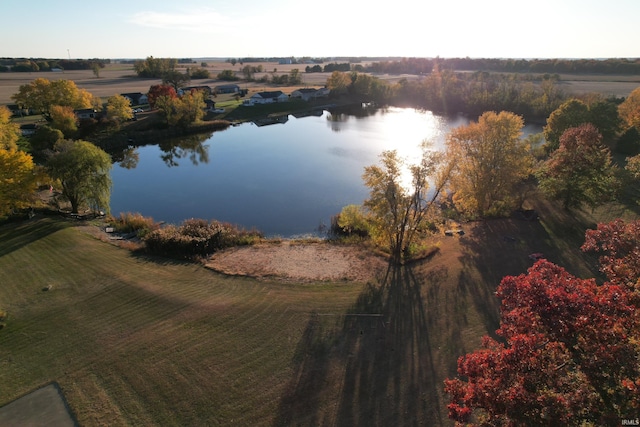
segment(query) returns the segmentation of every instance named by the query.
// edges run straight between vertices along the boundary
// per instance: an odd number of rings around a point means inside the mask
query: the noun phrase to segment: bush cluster
[[[111,217],[109,220],[109,225],[118,233],[128,234],[129,233],[136,233],[137,237],[142,237],[151,231],[159,228],[159,224],[156,224],[151,217],[145,217],[138,213],[121,213],[119,217]]]
[[[182,259],[192,259],[209,255],[218,250],[232,246],[247,245],[255,243],[263,237],[260,232],[241,229],[233,225],[213,220],[209,222],[201,219],[191,219],[183,222],[181,226],[170,225],[152,231],[143,238],[147,249],[152,254]]]

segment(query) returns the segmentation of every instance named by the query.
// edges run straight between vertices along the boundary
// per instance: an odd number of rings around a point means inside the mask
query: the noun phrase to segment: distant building
[[[301,99],[305,101],[309,101],[315,99],[328,97],[329,93],[330,93],[329,89],[325,88],[316,89],[312,88],[305,88],[296,90],[291,93],[291,97]]]
[[[138,105],[148,104],[148,96],[140,92],[135,92],[137,93],[124,93],[120,94],[122,96],[130,100],[131,106]]]
[[[200,86],[192,86],[181,88],[178,92],[179,95],[183,95],[182,94],[191,92],[193,90],[201,91],[204,92],[205,96],[209,96],[212,94],[212,90],[210,86],[202,85]]]
[[[97,111],[93,109],[80,109],[78,110],[74,110],[74,113],[79,120],[90,119],[96,119],[97,117]]]
[[[281,91],[267,91],[263,92],[260,92],[253,95],[250,98],[253,104],[262,104],[282,102],[287,102],[289,99],[288,95],[285,94]]]
[[[240,88],[238,85],[234,84],[225,84],[223,85],[219,85],[214,87],[215,93],[220,94],[231,94],[240,92]]]

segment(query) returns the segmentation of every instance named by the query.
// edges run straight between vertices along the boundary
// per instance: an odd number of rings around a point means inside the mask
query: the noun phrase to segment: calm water
[[[322,225],[329,226],[331,217],[348,204],[360,204],[368,195],[361,178],[365,166],[376,163],[382,150],[397,149],[401,155],[411,158],[419,155],[419,143],[425,139],[432,140],[436,146],[442,147],[446,133],[452,128],[468,123],[465,118],[446,118],[410,109],[390,108],[359,117],[345,114],[323,112],[321,116],[297,118],[290,115],[286,123],[263,126],[248,123],[196,140],[192,138],[179,145],[146,146],[137,148],[138,161],[136,167],[128,169],[115,164],[112,173],[113,185],[111,201],[112,214],[117,215],[121,212],[138,212],[155,220],[178,224],[188,218],[216,219],[237,224],[245,228],[257,228],[269,236],[278,235],[286,237],[314,233]]]

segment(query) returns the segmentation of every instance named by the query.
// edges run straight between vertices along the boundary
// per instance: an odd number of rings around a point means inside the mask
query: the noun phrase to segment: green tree
[[[176,70],[172,70],[164,73],[162,77],[162,84],[170,86],[174,88],[178,93],[178,90],[188,85],[188,84],[192,78],[187,74],[183,74]]]
[[[449,168],[442,163],[443,158],[442,153],[431,150],[428,144],[424,142],[421,162],[408,167],[411,178],[410,184],[402,181],[407,167],[405,161],[399,157],[396,150],[384,151],[380,156],[380,165],[367,166],[363,175],[364,184],[369,188],[369,198],[364,202],[364,206],[371,215],[371,235],[378,243],[387,247],[394,262],[400,263],[405,255],[409,255],[409,249],[428,219],[435,214],[438,199],[448,177]],[[430,181],[434,181],[434,187],[430,188]]]
[[[589,104],[589,113],[588,122],[594,125],[598,131],[602,136],[604,144],[611,147],[613,146],[622,122],[618,110],[618,106],[616,103],[606,100],[599,99]]]
[[[107,103],[106,109],[107,117],[117,123],[131,119],[133,116],[130,100],[120,95],[115,95],[108,98]]]
[[[241,70],[242,73],[247,81],[252,81],[254,80],[254,76],[256,71],[254,66],[249,65],[245,65]]]
[[[562,135],[559,148],[552,153],[550,157],[536,173],[539,180],[540,189],[548,196],[554,199],[561,200],[565,209],[576,208],[584,204],[593,208],[611,199],[614,195],[616,187],[616,182],[609,149],[602,144],[602,137],[594,125],[587,123],[574,128],[567,129]]]
[[[65,138],[62,132],[47,125],[38,127],[34,135],[32,135],[29,141],[33,150],[39,151],[48,150],[52,150],[56,143]]]
[[[29,154],[14,148],[10,148],[0,147],[0,218],[4,218],[15,209],[21,209],[29,206],[37,187],[37,176],[32,158]]]
[[[154,58],[153,56],[149,56],[143,61],[136,61],[134,64],[134,69],[139,77],[148,78],[163,78],[164,75],[175,70],[178,62],[176,58]]]
[[[450,181],[450,188],[453,193],[453,200],[457,208],[463,212],[483,217],[504,215],[514,209],[520,198],[516,190],[521,182],[530,175],[532,161],[528,145],[520,139],[524,124],[521,117],[509,112],[486,112],[475,122],[452,130],[446,140],[446,156],[455,166]]]
[[[559,146],[561,137],[565,130],[575,127],[588,122],[589,118],[589,110],[587,104],[582,101],[576,99],[572,99],[565,102],[557,109],[553,111],[547,120],[547,125],[543,128],[543,132],[546,142],[547,152],[555,151]]]
[[[546,141],[546,150],[550,152],[558,148],[560,139],[565,130],[578,126],[584,123],[590,123],[594,125],[603,138],[605,144],[612,145],[620,126],[621,121],[618,112],[618,108],[615,103],[597,97],[587,102],[575,99],[568,100],[551,113],[543,130]]]
[[[59,181],[62,188],[62,195],[70,202],[73,213],[78,213],[81,207],[88,207],[94,211],[103,210],[109,212],[109,205],[111,186],[110,172],[112,165],[110,156],[92,143],[80,140],[76,141],[63,140],[56,143],[53,153],[46,163],[45,167],[50,177]]]
[[[18,148],[16,144],[20,136],[20,129],[18,125],[11,121],[11,112],[6,106],[0,106],[0,148],[5,150]]]
[[[102,65],[98,62],[94,62],[91,64],[91,68],[96,78],[100,78],[101,66]]]
[[[218,74],[217,77],[219,80],[230,81],[234,81],[239,80],[239,79],[232,70],[224,70]]]

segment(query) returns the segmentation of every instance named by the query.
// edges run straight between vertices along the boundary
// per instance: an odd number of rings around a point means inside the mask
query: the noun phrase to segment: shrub
[[[344,207],[338,216],[332,217],[331,233],[336,236],[353,236],[353,235],[364,238],[368,237],[370,229],[369,220],[366,215],[361,206],[352,204]]]
[[[111,217],[108,224],[113,227],[117,233],[133,233],[135,232],[138,237],[142,237],[151,231],[159,228],[159,224],[156,224],[151,217],[145,217],[138,213],[121,213],[119,218]]]
[[[200,219],[188,219],[179,226],[171,225],[149,232],[144,238],[147,250],[153,254],[183,259],[195,259],[209,255],[220,249],[234,246],[254,244],[264,236],[258,231],[246,231],[230,224],[214,220],[210,222]]]

